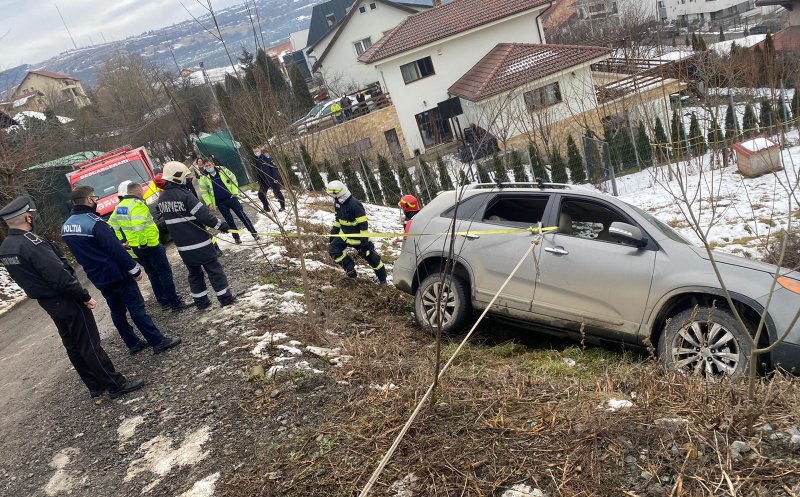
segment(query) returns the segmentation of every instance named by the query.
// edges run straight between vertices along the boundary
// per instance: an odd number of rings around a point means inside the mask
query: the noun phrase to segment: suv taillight
[[[404,227],[404,234],[408,234],[412,223],[413,221],[413,219],[409,219],[411,220],[406,221]],[[405,236],[404,235],[403,240],[404,242],[407,238],[407,236]]]

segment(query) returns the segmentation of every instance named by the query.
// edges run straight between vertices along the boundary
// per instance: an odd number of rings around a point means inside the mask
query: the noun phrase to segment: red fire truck
[[[74,165],[74,171],[66,174],[71,190],[78,186],[92,186],[99,198],[97,208],[98,213],[104,217],[108,217],[119,202],[117,191],[118,185],[125,180],[142,183],[144,187],[144,200],[153,212],[158,198],[158,194],[154,181],[154,163],[149,157],[144,147],[134,148],[127,146]]]

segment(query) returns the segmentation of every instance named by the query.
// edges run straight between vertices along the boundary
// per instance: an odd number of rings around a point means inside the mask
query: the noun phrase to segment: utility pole
[[[77,49],[78,48],[76,43],[66,23],[60,10],[57,5],[56,3],[55,5],[56,9],[69,36],[72,42],[75,49]]]

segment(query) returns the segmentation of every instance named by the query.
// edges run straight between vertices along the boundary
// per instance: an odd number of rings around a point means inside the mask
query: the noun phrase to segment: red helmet
[[[163,174],[161,173],[157,173],[154,178],[154,183],[158,189],[164,189],[166,185],[166,180],[163,179]]]
[[[420,204],[418,200],[415,196],[411,195],[404,195],[400,200],[399,204],[398,204],[402,211],[406,213],[411,212],[418,212],[420,209]]]

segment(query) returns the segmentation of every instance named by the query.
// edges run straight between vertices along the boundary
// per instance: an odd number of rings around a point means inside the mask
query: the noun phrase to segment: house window
[[[328,14],[325,16],[327,23],[329,27],[334,25],[336,21],[336,19],[335,14],[331,13],[332,14]]]
[[[435,74],[431,57],[429,56],[411,63],[400,66],[401,73],[406,84],[416,81]]]
[[[524,100],[529,112],[535,112],[562,102],[562,96],[559,84],[560,83],[556,82],[524,93]]]
[[[364,6],[360,6],[359,8],[359,12],[362,14],[366,13],[366,7]]]
[[[370,37],[360,40],[354,43],[355,49],[359,57],[368,49],[372,46],[371,38]]]

